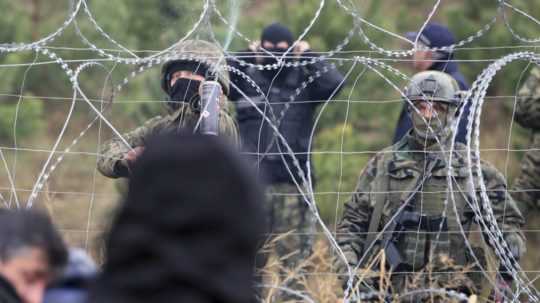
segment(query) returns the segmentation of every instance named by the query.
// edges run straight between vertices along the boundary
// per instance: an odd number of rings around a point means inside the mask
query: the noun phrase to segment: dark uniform
[[[244,152],[248,153],[250,158],[257,167],[263,179],[268,186],[268,204],[267,211],[269,220],[270,232],[275,235],[289,232],[293,232],[278,242],[276,249],[279,257],[296,252],[286,260],[293,266],[297,261],[305,258],[309,254],[316,226],[314,219],[310,214],[306,203],[296,187],[293,179],[303,186],[297,166],[298,164],[305,175],[308,171],[307,162],[310,150],[310,137],[314,124],[314,117],[317,107],[325,102],[338,92],[343,79],[342,74],[325,61],[301,67],[283,67],[279,73],[275,70],[259,70],[255,67],[240,65],[236,60],[230,60],[229,64],[248,75],[262,90],[266,97],[260,95],[250,83],[232,72],[231,80],[239,89],[231,88],[230,100],[235,101],[239,129]],[[279,130],[294,153],[297,162],[288,154],[287,150],[270,125],[259,112],[257,108],[265,114]],[[242,59],[254,64],[271,63],[273,61],[261,59],[263,54],[247,50]],[[271,25],[268,29],[287,31],[280,25]],[[309,51],[302,54],[303,60],[314,55]],[[250,102],[244,98],[240,91],[250,98]],[[287,168],[292,172],[292,178]],[[304,83],[305,87],[300,86]]]

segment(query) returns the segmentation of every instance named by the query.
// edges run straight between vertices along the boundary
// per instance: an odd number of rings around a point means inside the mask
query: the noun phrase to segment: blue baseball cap
[[[455,44],[455,37],[451,31],[445,26],[438,23],[428,23],[421,33],[417,32],[407,32],[405,35],[406,38],[414,42],[417,36],[419,36],[418,41],[431,48],[438,47],[436,48],[448,46]]]

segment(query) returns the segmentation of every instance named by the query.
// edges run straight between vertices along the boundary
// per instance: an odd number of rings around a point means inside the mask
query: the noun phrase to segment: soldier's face
[[[449,134],[449,130],[448,126],[451,121],[449,121],[449,109],[447,104],[440,102],[434,102],[426,100],[414,100],[413,103],[415,109],[410,109],[414,132],[421,138],[431,140],[435,139],[436,137],[443,138]]]
[[[414,52],[413,57],[413,67],[418,71],[423,71],[427,70],[432,66],[433,62],[433,52],[428,50],[418,50]]]
[[[170,86],[172,88],[177,81],[177,80],[181,78],[199,81],[202,83],[204,81],[204,77],[200,75],[194,73],[190,71],[176,71],[171,75]]]
[[[433,102],[422,100],[416,100],[412,102],[416,108],[420,113],[426,120],[438,117],[444,117],[448,111],[448,105],[441,102]]]

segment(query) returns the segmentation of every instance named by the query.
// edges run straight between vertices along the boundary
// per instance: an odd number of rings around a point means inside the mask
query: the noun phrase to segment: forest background
[[[358,65],[351,69],[351,58],[356,55],[377,58],[411,76],[413,72],[408,58],[393,59],[372,51],[357,34],[345,48],[332,59],[341,58],[346,59],[340,68],[343,73],[351,72],[344,90],[322,109],[312,152],[317,179],[316,199],[324,221],[333,227],[341,212],[343,202],[349,198],[361,169],[373,153],[390,144],[402,102],[399,93],[378,75]],[[0,189],[5,198],[14,203],[17,199],[10,190],[5,167],[12,173],[18,200],[23,201],[27,198],[46,159],[66,119],[73,92],[69,78],[58,65],[48,57],[32,51],[0,54],[0,142],[6,162],[0,173]],[[100,256],[100,236],[105,229],[118,197],[115,182],[96,173],[95,164],[99,143],[113,136],[107,126],[100,122],[94,124],[68,153],[57,153],[66,156],[47,183],[36,205],[49,211],[72,244],[83,246]],[[83,43],[74,25],[47,47],[74,68],[92,58],[103,65],[83,71],[79,80],[82,89],[97,107],[107,107],[105,116],[122,134],[162,111],[164,95],[160,88],[160,67],[156,66],[138,75],[113,96],[112,104],[100,102],[111,97],[110,89],[118,84],[138,66],[122,65],[102,57]],[[184,36],[198,20],[204,1],[149,0],[87,0],[89,9],[98,24],[115,40],[141,57],[163,50]],[[529,132],[511,121],[516,93],[527,74],[529,62],[516,62],[501,70],[491,84],[483,111],[481,127],[481,146],[484,158],[494,163],[505,175],[510,186],[519,171],[519,163],[529,139]],[[237,21],[237,30],[252,40],[258,40],[262,28],[275,20],[287,25],[298,36],[309,23],[322,2],[313,0],[219,0],[218,7],[226,19]],[[66,19],[74,3],[67,0],[0,0],[0,44],[33,42],[59,28]],[[523,43],[510,33],[500,17],[486,34],[454,52],[462,71],[470,83],[492,62],[508,53],[528,50],[537,52],[538,44]],[[358,11],[363,18],[381,28],[400,34],[420,28],[436,1],[414,0],[352,0],[341,2]],[[459,41],[473,35],[496,15],[498,0],[454,0],[443,2],[432,20],[447,24]],[[353,25],[353,18],[335,1],[326,1],[320,16],[305,38],[315,51],[324,52],[334,49],[341,43]],[[249,42],[230,34],[227,26],[215,15],[204,21],[191,37],[205,39],[216,39],[228,47],[229,54],[245,49]],[[96,116],[86,103],[78,102],[59,149],[63,151]],[[76,20],[81,34],[98,47],[126,57],[130,55],[104,39],[83,12]],[[536,271],[540,268],[531,252],[540,247],[539,220],[529,213],[526,235],[529,239],[529,255],[525,261],[525,268]],[[507,22],[518,35],[530,38],[538,38],[538,25],[506,8]],[[374,43],[387,49],[409,49],[410,45],[363,23],[363,30]],[[540,1],[514,0],[511,4],[540,20]],[[382,73],[402,88],[405,84],[404,80],[388,72]]]

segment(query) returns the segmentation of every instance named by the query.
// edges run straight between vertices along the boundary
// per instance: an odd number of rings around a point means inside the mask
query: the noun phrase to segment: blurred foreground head
[[[17,302],[32,303],[42,303],[44,292],[47,286],[63,268],[67,261],[67,251],[60,235],[46,215],[32,211],[24,210],[0,210],[0,302],[5,303]]]
[[[261,191],[239,156],[218,137],[189,134],[158,136],[150,140],[145,151],[134,166],[126,200],[113,223],[106,245],[108,256],[91,302],[249,302],[253,296],[253,272],[255,256],[264,228],[262,214],[259,207],[263,200]]]

